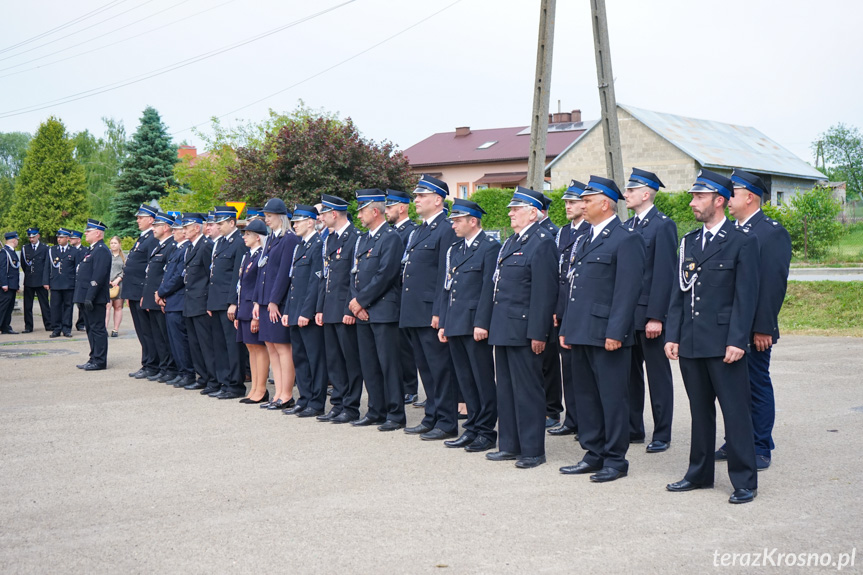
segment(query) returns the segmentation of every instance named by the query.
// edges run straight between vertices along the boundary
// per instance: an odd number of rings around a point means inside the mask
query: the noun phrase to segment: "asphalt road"
[[[664,491],[665,484],[680,479],[687,468],[690,420],[685,392],[675,365],[676,407],[672,448],[664,454],[645,454],[643,444],[630,448],[630,476],[609,484],[591,484],[585,476],[560,476],[558,466],[575,463],[583,453],[571,437],[547,439],[548,464],[529,471],[405,435],[304,420],[127,377],[141,352],[132,333],[110,340],[108,371],[84,373],[73,366],[86,360],[87,338],[51,340],[40,329],[35,334],[0,337],[0,573],[486,573],[704,573],[722,569],[723,554],[768,553],[768,566],[781,553],[829,553],[828,562],[854,550],[855,564],[842,570],[860,573],[863,562],[863,461],[863,338],[784,337],[774,351],[774,370],[778,409],[773,466],[760,474],[757,501],[737,507],[726,503],[731,490],[724,463],[717,464],[715,489],[678,494]],[[775,572],[832,572],[836,567],[779,568]],[[408,407],[408,425],[419,423],[420,410]]]
[[[863,281],[863,268],[791,268],[789,275],[789,280],[800,281]]]

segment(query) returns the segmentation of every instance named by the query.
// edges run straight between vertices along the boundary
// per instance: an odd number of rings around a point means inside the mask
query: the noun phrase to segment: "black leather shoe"
[[[202,390],[207,389],[205,385],[196,381],[194,381],[194,382],[185,386],[184,385],[184,389],[191,390]]]
[[[239,393],[231,392],[224,392],[217,398],[221,400],[226,400],[239,399],[244,397],[244,395]]]
[[[291,410],[285,407],[285,402],[280,399],[270,402],[266,408],[268,410],[286,410],[285,413],[287,413]],[[298,409],[297,408],[297,412],[302,410],[302,408]],[[296,406],[293,407],[296,409]]]
[[[646,441],[644,437],[638,437],[630,436],[629,443],[632,444],[642,444]]]
[[[353,416],[344,411],[343,412],[329,420],[330,423],[337,424],[351,423],[352,422],[357,421],[358,417],[357,416]]]
[[[494,461],[502,461],[517,460],[518,455],[514,453],[503,451],[495,451],[497,452],[487,453],[485,456],[487,460]]]
[[[667,451],[669,447],[670,443],[665,441],[659,440],[652,440],[646,448],[646,453],[657,453]]]
[[[438,428],[435,428],[427,432],[419,435],[422,440],[430,441],[441,440],[456,437],[456,432],[446,432]]]
[[[306,409],[305,407],[298,405],[292,397],[289,402],[283,403],[281,409],[283,409],[285,415],[297,415]],[[292,400],[293,402],[292,404],[288,405]],[[277,409],[276,407],[272,409]]]
[[[467,433],[463,433],[461,436],[454,440],[444,441],[444,445],[449,448],[461,448],[465,447],[469,445],[476,439],[475,435]]]
[[[724,447],[721,447],[715,451],[714,455],[714,459],[717,460],[727,460],[728,456],[727,452]]]
[[[253,400],[247,397],[240,400],[240,403],[253,404],[263,404],[269,402],[269,391],[267,390],[262,398],[258,400]]]
[[[325,414],[316,417],[317,421],[326,422],[328,422],[338,415],[333,408],[330,411]]]
[[[61,337],[61,332],[54,332],[49,335],[49,338],[54,338]]]
[[[148,379],[152,376],[158,374],[158,371],[146,370],[143,369],[136,373],[135,378],[138,379]]]
[[[174,387],[179,388],[185,388],[188,386],[198,385],[194,377],[184,377],[183,379],[174,385]]]
[[[488,438],[482,436],[478,436],[473,442],[465,447],[465,451],[473,453],[486,451],[495,447],[496,442]]]
[[[183,376],[177,374],[174,378],[170,379],[165,382],[166,385],[174,385],[179,383],[183,380]]]
[[[90,371],[105,370],[107,366],[100,366],[90,363],[92,364],[88,364],[83,368],[84,370],[85,371]]]
[[[130,378],[134,378],[139,379],[146,377],[147,377],[146,371],[142,368],[135,372],[132,372],[128,374]]]
[[[606,482],[610,482],[627,476],[628,472],[609,467],[603,467],[600,471],[595,474],[590,476],[590,481],[599,483]]]
[[[555,436],[560,436],[573,435],[577,433],[577,429],[564,424],[556,427],[548,428],[546,431],[548,435]]]
[[[551,428],[557,426],[561,423],[560,422],[559,418],[555,419],[556,418],[546,417],[545,423],[545,427],[546,429]]]
[[[677,482],[668,484],[666,487],[667,490],[673,492],[683,492],[701,489],[706,489],[713,488],[713,484],[697,484],[684,479]]]
[[[404,401],[405,404],[409,404],[414,402],[417,400],[418,396],[417,394],[405,394]]]
[[[388,420],[376,428],[380,431],[385,432],[393,431],[404,428],[404,424],[391,421]]]
[[[753,501],[757,494],[757,489],[749,489],[742,488],[738,489],[735,489],[732,495],[729,499],[729,503],[735,504],[739,504],[746,503]]]
[[[150,375],[145,378],[149,381],[157,381],[165,375],[166,375],[165,372],[157,372],[155,373]]]
[[[357,427],[362,427],[382,424],[386,421],[384,419],[372,418],[367,415],[358,420],[351,422],[351,425]]]
[[[63,337],[71,338],[72,336],[72,334],[70,333],[62,333]]]
[[[219,388],[214,389],[206,388],[205,389],[201,391],[201,395],[207,395],[207,396],[215,398],[219,396],[223,393],[221,389]]]
[[[415,408],[424,408],[426,404],[426,402],[424,401],[414,401],[412,405]]]
[[[16,335],[19,333],[12,329],[8,329],[1,332],[0,333],[5,334],[12,335]]]
[[[771,458],[767,456],[761,455],[756,455],[756,467],[758,471],[763,470],[769,468],[771,463]]]
[[[527,456],[518,458],[515,464],[516,467],[522,469],[528,469],[537,467],[542,464],[546,463],[546,457],[544,454],[539,456]]]
[[[176,379],[177,375],[177,374],[165,372],[157,381],[162,383],[166,383],[175,379]]]
[[[323,411],[316,410],[310,407],[306,407],[305,409],[296,414],[297,417],[302,418],[316,417],[320,415],[323,415]]]
[[[421,423],[421,424],[413,427],[405,428],[404,431],[407,434],[416,435],[420,435],[429,432],[432,428],[426,426]]]
[[[559,471],[563,474],[585,474],[597,472],[601,470],[601,468],[597,466],[592,466],[582,460],[575,465],[560,467]]]
[[[31,333],[34,331],[31,329],[26,329],[21,332],[25,334]]]
[[[88,362],[84,364],[82,364],[76,365],[77,368],[82,370],[87,369],[85,368],[91,364]]]

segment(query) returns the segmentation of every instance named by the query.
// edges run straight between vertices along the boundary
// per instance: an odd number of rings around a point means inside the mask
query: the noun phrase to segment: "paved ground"
[[[630,476],[610,484],[591,484],[586,477],[560,476],[558,466],[576,462],[582,453],[570,437],[548,439],[548,464],[530,471],[403,435],[303,420],[126,377],[137,366],[138,342],[128,333],[110,341],[109,370],[87,374],[73,367],[86,359],[87,338],[49,340],[43,331],[0,339],[0,573],[577,573],[702,573],[717,570],[723,553],[775,553],[855,553],[855,565],[843,571],[860,572],[863,561],[863,460],[863,338],[783,337],[773,356],[779,407],[774,465],[760,474],[760,494],[754,503],[735,507],[726,502],[731,490],[724,464],[717,465],[716,489],[680,494],[667,493],[664,484],[682,478],[688,460],[689,412],[676,366],[677,406],[673,446],[666,454],[647,455],[640,445],[630,449]],[[782,569],[777,572],[819,572],[834,568]],[[418,423],[420,411],[409,407],[409,425]]]

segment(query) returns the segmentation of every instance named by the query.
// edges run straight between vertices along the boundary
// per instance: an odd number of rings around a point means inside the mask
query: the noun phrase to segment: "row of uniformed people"
[[[11,327],[10,323],[15,294],[19,288],[23,288],[24,333],[33,333],[33,299],[38,298],[44,328],[54,337],[64,336],[71,337],[72,321],[72,294],[75,287],[76,267],[87,251],[81,247],[82,232],[62,228],[57,231],[57,245],[50,247],[41,242],[40,229],[28,228],[27,233],[29,242],[23,246],[19,257],[15,250],[19,240],[17,232],[9,232],[5,234],[8,247],[4,247],[5,256],[1,262],[6,296],[0,296],[0,333],[12,334],[17,333]],[[80,331],[84,331],[84,320],[80,310],[77,326]],[[20,275],[23,271],[24,277],[22,283]]]

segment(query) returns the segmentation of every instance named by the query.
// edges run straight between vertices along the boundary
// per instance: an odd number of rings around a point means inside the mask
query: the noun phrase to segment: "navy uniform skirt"
[[[261,340],[259,332],[251,332],[251,320],[238,320],[239,329],[237,331],[237,342],[249,345],[265,345],[265,341]]]
[[[258,337],[261,343],[268,342],[272,343],[291,344],[289,328],[282,326],[280,321],[275,323],[271,322],[269,317],[269,313],[266,306],[261,306],[259,312],[260,321]]]

